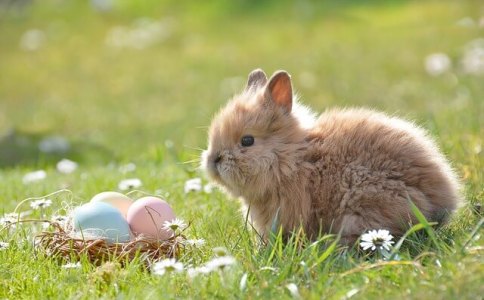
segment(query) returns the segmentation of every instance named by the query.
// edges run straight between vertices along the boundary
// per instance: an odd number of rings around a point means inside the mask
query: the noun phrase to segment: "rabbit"
[[[423,129],[407,121],[372,110],[361,108],[330,109],[322,113],[318,118],[306,107],[300,104],[294,94],[290,75],[285,71],[278,71],[268,80],[266,74],[259,68],[249,74],[247,85],[243,92],[232,99],[214,118],[209,129],[208,149],[202,152],[202,167],[213,182],[231,195],[242,200],[244,213],[248,213],[251,224],[266,240],[276,219],[286,236],[302,227],[306,235],[313,240],[323,233],[340,234],[342,243],[355,243],[363,232],[373,229],[387,229],[395,236],[402,236],[411,224],[417,222],[410,205],[409,198],[430,222],[445,223],[461,202],[459,182],[456,175],[434,142]]]

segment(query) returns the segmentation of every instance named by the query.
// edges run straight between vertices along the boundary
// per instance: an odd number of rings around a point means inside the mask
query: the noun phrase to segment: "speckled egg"
[[[130,239],[130,229],[127,222],[119,210],[108,203],[100,202],[89,202],[74,209],[71,216],[75,231],[85,237],[94,238],[92,237],[102,238],[111,243],[118,242],[128,242]]]
[[[134,201],[125,195],[117,192],[110,191],[106,191],[108,192],[103,192],[96,195],[92,198],[90,202],[102,202],[107,203],[113,206],[121,211],[122,215],[126,218],[127,212],[129,207],[133,202]]]
[[[144,197],[137,200],[129,207],[127,215],[127,220],[133,233],[137,235],[142,235],[153,238],[163,239],[167,239],[173,234],[171,230],[167,230],[162,228],[164,221],[171,221],[176,218],[172,209],[167,202],[159,198],[149,196],[151,197]]]

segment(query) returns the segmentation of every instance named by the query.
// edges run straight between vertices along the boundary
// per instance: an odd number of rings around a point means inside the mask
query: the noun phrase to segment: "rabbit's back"
[[[312,226],[315,231],[318,227],[316,222],[334,230],[345,229],[349,235],[359,235],[362,230],[382,228],[390,229],[396,234],[402,233],[409,221],[415,220],[408,204],[408,199],[412,200],[430,221],[445,221],[447,215],[457,207],[459,201],[458,184],[454,173],[434,142],[422,129],[409,122],[365,109],[335,110],[324,112],[317,121],[315,127],[311,130],[307,139],[309,147],[305,160],[311,166],[313,174],[309,186],[313,205]]]

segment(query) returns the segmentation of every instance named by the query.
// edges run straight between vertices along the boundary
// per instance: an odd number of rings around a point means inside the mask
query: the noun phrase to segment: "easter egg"
[[[167,239],[172,235],[172,231],[168,229],[168,230],[162,228],[165,221],[171,221],[176,217],[171,207],[163,200],[159,198],[150,196],[141,198],[136,201],[129,207],[127,215],[127,220],[133,233],[140,235],[144,235],[148,237],[162,239]]]
[[[103,192],[96,195],[92,198],[90,202],[102,202],[110,204],[120,210],[123,216],[126,217],[129,206],[133,203],[132,199],[131,199],[125,195],[117,192],[107,191],[108,192]]]
[[[108,242],[128,242],[130,239],[130,230],[127,222],[119,210],[108,203],[100,202],[89,202],[74,209],[72,213],[72,219],[75,231],[80,232],[82,236],[89,237],[95,237],[104,239]]]

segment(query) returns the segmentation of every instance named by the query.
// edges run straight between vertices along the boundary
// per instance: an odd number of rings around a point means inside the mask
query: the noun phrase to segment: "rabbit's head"
[[[223,187],[235,196],[242,196],[253,199],[262,198],[266,192],[276,190],[281,181],[297,170],[297,153],[303,146],[306,131],[301,124],[300,120],[294,110],[304,110],[293,102],[293,93],[291,79],[288,73],[284,71],[277,72],[268,80],[264,72],[258,69],[251,72],[248,79],[247,86],[243,92],[235,97],[217,114],[212,123],[209,132],[209,141],[208,149],[203,153],[202,165],[206,170],[210,178]],[[307,118],[311,115],[306,113]]]

